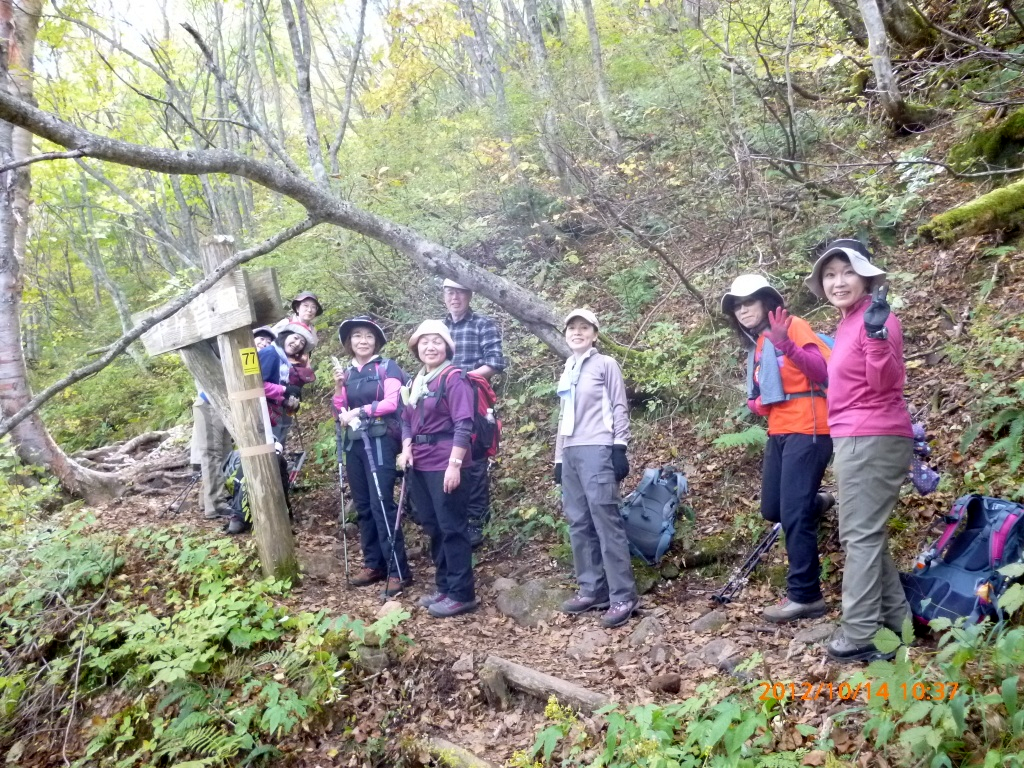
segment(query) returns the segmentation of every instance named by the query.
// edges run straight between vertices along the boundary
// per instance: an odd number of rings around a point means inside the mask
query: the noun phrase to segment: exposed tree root
[[[554,696],[561,702],[585,713],[591,713],[613,703],[612,699],[604,694],[585,688],[576,684],[493,655],[487,658],[479,675],[485,694],[492,705],[500,709],[506,708],[510,705],[509,687],[528,694],[542,701]]]

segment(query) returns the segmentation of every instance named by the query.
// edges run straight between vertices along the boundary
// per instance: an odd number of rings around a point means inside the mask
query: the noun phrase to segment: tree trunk
[[[934,45],[937,41],[937,33],[921,16],[907,0],[878,0],[879,9],[887,32],[891,40],[909,53]]]
[[[592,0],[580,0],[587,26],[591,53],[591,58],[595,79],[597,96],[607,141],[613,153],[618,156],[621,151],[620,141],[613,119],[611,100],[604,75],[601,46],[596,17],[593,6]]]
[[[864,48],[868,46],[868,37],[860,11],[855,0],[827,0],[828,4],[836,15],[842,22],[856,43]]]
[[[890,57],[888,35],[879,9],[878,0],[857,0],[868,37],[872,65],[876,80],[876,92],[884,110],[888,116],[898,127],[912,130],[926,124],[932,119],[933,115],[930,111],[907,104],[904,100],[897,84]]]
[[[24,252],[28,222],[29,166],[0,174],[0,411],[6,417],[15,413],[31,399],[21,341],[21,302],[23,286],[20,267]],[[123,487],[115,476],[86,469],[67,457],[51,438],[37,414],[20,422],[11,433],[18,457],[28,463],[47,467],[67,491],[82,495],[90,503],[100,503],[120,493]],[[0,79],[0,93],[28,100],[32,99],[31,75],[35,37],[42,6],[42,0],[26,0],[16,5],[10,0],[0,0],[0,64],[4,77]],[[0,123],[0,160],[4,165],[26,158],[31,152],[31,137],[5,121]],[[6,77],[9,67],[12,77]]]
[[[540,130],[541,136],[540,145],[549,171],[558,178],[564,193],[570,194],[567,170],[561,156],[561,149],[558,137],[557,122],[554,110],[554,86],[549,66],[539,13],[537,0],[525,0],[524,6],[526,26],[529,39],[529,46],[543,106],[543,114]]]

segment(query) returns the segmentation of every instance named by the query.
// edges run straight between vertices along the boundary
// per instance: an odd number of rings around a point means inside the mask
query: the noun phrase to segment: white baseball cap
[[[467,291],[471,289],[469,289],[458,283],[454,281],[449,279],[445,279],[442,284],[442,289],[446,288],[450,288]]]

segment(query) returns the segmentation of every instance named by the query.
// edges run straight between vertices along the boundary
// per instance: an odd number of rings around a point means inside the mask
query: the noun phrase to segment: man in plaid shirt
[[[501,338],[497,324],[490,318],[474,313],[470,306],[472,292],[456,282],[446,279],[443,283],[444,303],[449,312],[443,321],[449,330],[455,345],[453,365],[467,372],[473,372],[489,379],[506,368],[506,361],[502,353]],[[467,509],[471,544],[475,548],[483,542],[482,529],[489,517],[489,498],[488,461],[479,461],[472,464],[465,472],[467,491]]]

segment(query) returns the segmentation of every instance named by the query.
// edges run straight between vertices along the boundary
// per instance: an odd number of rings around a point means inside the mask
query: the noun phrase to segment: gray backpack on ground
[[[657,564],[670,546],[675,530],[674,524],[679,503],[688,490],[688,485],[684,475],[672,466],[665,466],[660,469],[652,468],[646,470],[637,488],[623,500],[621,510],[631,554],[649,565]]]

